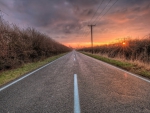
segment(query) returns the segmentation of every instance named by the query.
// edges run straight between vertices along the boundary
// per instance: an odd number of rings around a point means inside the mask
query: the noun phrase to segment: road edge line
[[[150,80],[146,78],[141,76],[142,75],[135,74],[120,68],[108,63],[97,59],[89,56],[82,53],[80,54],[82,54],[90,58],[92,58],[96,60],[97,61],[101,61],[99,62],[105,63],[105,64],[120,70],[129,74],[133,76],[146,82],[150,83]],[[81,52],[77,52],[79,53]]]
[[[29,76],[38,71],[51,64],[61,58],[62,58],[67,55],[67,54],[57,59],[50,62],[51,63],[46,64],[43,66],[27,74],[26,74],[20,78],[6,85],[1,88],[0,87],[0,92],[5,89],[18,82]]]

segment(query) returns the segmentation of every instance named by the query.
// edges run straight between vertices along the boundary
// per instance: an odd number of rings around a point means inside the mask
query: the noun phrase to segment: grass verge
[[[0,73],[0,86],[1,86],[19,77],[38,68],[50,62],[55,60],[60,57],[66,54],[65,52],[64,54],[62,54],[50,57],[42,61],[35,62],[33,63],[29,63],[25,64],[19,68],[10,70],[4,71]]]
[[[131,63],[127,62],[120,61],[109,58],[104,57],[96,54],[93,54],[85,52],[80,52],[82,53],[89,56],[94,58],[108,63],[121,68],[131,72],[145,77],[150,79],[150,70],[145,69],[145,68]]]

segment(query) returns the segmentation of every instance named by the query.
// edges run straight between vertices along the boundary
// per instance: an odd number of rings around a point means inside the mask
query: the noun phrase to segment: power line
[[[115,1],[108,9],[104,14],[103,13],[111,1],[111,0],[109,0],[105,7],[102,9],[101,13],[99,14],[99,16],[96,17],[95,20],[93,21],[93,24],[90,25],[88,25],[91,26],[91,46],[92,46],[92,53],[93,53],[93,36],[92,35],[94,34],[92,33],[92,27],[93,27],[93,25],[95,25],[97,20],[100,20],[103,16],[105,16],[106,13],[108,13],[108,12],[115,5],[118,0]],[[103,3],[104,0],[101,2],[96,11],[88,23],[90,23],[96,14],[102,3]],[[90,33],[85,31],[84,34],[82,36],[84,36],[84,37],[87,36]],[[98,19],[100,17],[100,19]],[[103,15],[102,14],[103,14]],[[102,15],[102,16],[101,15]],[[101,17],[100,16],[101,16]],[[94,24],[95,23],[95,24]]]
[[[102,0],[102,1],[99,5],[97,9],[92,17],[89,22],[89,24],[91,20],[92,22],[93,17],[94,17],[102,4],[104,0]]]
[[[104,15],[105,17],[106,12],[107,14],[109,10],[116,4],[118,0],[116,0],[111,6],[101,17],[100,19],[99,17],[99,21]],[[95,22],[95,21],[94,20],[94,22]]]
[[[108,13],[109,10],[115,5],[118,0],[116,0],[110,7],[101,17],[99,20],[107,13]],[[104,10],[110,2],[110,0],[102,11],[103,13]],[[92,23],[94,23],[97,24],[95,23],[97,18],[96,18],[94,22]],[[88,33],[89,33],[90,32],[86,33],[85,37]],[[100,14],[98,17],[100,17],[101,13]]]
[[[107,7],[108,5],[111,1],[112,0],[109,0],[109,1],[103,9],[99,15],[98,17],[97,15],[97,18],[95,20],[100,17],[100,16]],[[95,22],[94,20],[93,24]]]
[[[90,23],[96,14],[102,4],[104,0],[102,0],[98,7],[97,8],[91,19],[89,20],[88,25]],[[86,33],[86,31],[83,32],[85,33],[81,36],[84,36]],[[84,25],[83,29],[85,27]]]
[[[112,0],[109,0],[109,1],[106,5],[102,10],[100,14],[95,20],[100,16],[107,6],[110,2]],[[87,32],[83,35],[85,36],[90,33],[88,32]],[[102,5],[103,0],[101,3]],[[100,5],[99,4],[99,6],[100,6]],[[99,10],[99,7],[98,8]],[[98,10],[97,9],[97,11],[98,11]],[[95,14],[96,14],[96,13],[95,12]],[[95,22],[95,21],[94,20],[94,22]]]

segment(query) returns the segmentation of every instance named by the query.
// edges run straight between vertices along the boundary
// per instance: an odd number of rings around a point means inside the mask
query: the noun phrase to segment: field
[[[92,54],[92,48],[90,47],[86,48],[82,48],[78,50],[81,51],[88,55],[98,59],[109,63],[127,70],[137,74],[139,74],[146,77],[150,78],[150,36],[148,35],[144,38],[140,39],[136,39],[130,40],[132,39],[118,41],[117,43],[113,43],[113,44],[97,46],[93,47],[93,49],[94,55],[90,54],[91,52]]]
[[[110,58],[116,58],[124,60],[133,61],[133,62],[136,61],[144,63],[150,63],[150,37],[148,34],[147,37],[146,37],[142,39],[136,39],[130,40],[132,39],[127,40],[123,40],[116,43],[111,44],[107,45],[97,46],[94,47],[93,50],[95,54],[98,54],[109,57]],[[92,52],[92,48],[90,47],[86,48],[82,48],[79,50],[87,52]]]

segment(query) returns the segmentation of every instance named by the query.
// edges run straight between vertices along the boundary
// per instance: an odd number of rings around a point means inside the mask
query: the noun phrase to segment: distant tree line
[[[94,53],[98,54],[105,55],[112,58],[119,58],[128,60],[144,62],[145,63],[150,63],[150,35],[146,35],[148,36],[142,39],[135,39],[131,40],[131,39],[119,42],[112,44],[99,46],[95,46],[93,49],[94,49]],[[88,48],[81,48],[80,51],[91,52],[92,52],[92,49],[91,47],[86,47]]]
[[[39,60],[44,59],[51,56],[66,52],[70,51],[71,49],[57,42],[46,35],[39,32],[32,28],[22,29],[21,29],[15,25],[10,24],[7,22],[1,17],[0,18],[0,70],[2,70],[14,68],[21,65],[25,63],[38,61]]]

